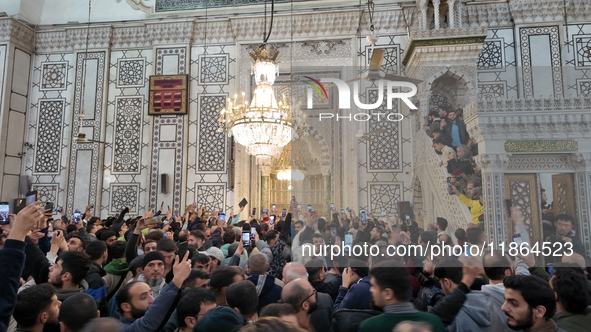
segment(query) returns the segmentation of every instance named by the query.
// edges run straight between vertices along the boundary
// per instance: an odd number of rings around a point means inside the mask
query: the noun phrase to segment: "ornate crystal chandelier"
[[[305,116],[299,107],[290,105],[284,94],[278,104],[272,87],[278,72],[277,60],[279,53],[275,47],[270,46],[268,50],[264,47],[256,47],[249,54],[255,62],[252,67],[252,72],[255,76],[256,87],[250,104],[245,99],[245,95],[243,91],[241,103],[235,94],[233,99],[228,98],[227,108],[221,110],[219,120],[221,128],[232,134],[237,142],[246,147],[247,153],[256,156],[257,164],[270,165],[272,157],[279,154],[282,148],[292,140],[298,137],[298,130],[303,127]]]
[[[288,160],[288,157],[291,156],[291,150],[285,149],[282,154],[277,164],[277,179],[283,181],[299,181],[304,180],[305,176],[302,170],[306,170],[305,166],[301,159],[299,151],[296,156],[292,156],[291,160]]]

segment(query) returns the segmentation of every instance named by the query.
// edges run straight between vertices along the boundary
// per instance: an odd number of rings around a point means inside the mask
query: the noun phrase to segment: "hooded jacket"
[[[506,316],[504,320],[500,317],[499,313],[504,315],[497,304],[497,299],[493,299],[492,295],[479,291],[472,291],[466,295],[466,300],[460,311],[452,323],[448,328],[448,331],[466,332],[487,331],[513,331],[506,325]]]
[[[339,288],[339,292],[333,307],[334,312],[340,309],[370,309],[370,303],[371,299],[370,286],[371,288],[370,282],[371,276],[366,276],[362,278],[356,283],[350,286],[349,289],[342,287]]]
[[[121,284],[125,283],[128,278],[129,265],[126,258],[120,258],[112,261],[103,267],[106,274],[103,278],[105,285],[107,289],[107,295],[111,294],[115,289],[121,280],[121,278],[124,278]]]
[[[507,332],[514,331],[507,326],[507,319],[506,315],[502,312],[501,307],[505,301],[504,294],[505,288],[503,284],[504,283],[500,283],[495,285],[482,285],[481,292],[489,295],[493,301],[494,306],[491,312],[495,311],[494,312],[498,318],[502,321],[504,326],[503,331]]]
[[[87,294],[91,295],[97,303],[98,308],[100,311],[101,317],[108,317],[109,313],[107,302],[107,289],[103,278],[106,274],[103,268],[99,265],[93,262],[91,266],[90,270],[84,280],[88,283],[88,287]]]
[[[256,287],[258,298],[257,312],[261,313],[260,312],[261,309],[267,305],[273,303],[277,303],[281,297],[282,287],[275,283],[275,277],[268,274],[262,275],[256,274],[252,274],[247,280],[251,281]]]

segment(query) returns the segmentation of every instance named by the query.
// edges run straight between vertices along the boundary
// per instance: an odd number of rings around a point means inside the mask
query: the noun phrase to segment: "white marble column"
[[[440,29],[440,7],[441,1],[439,0],[433,0],[434,12],[434,19],[435,29]]]
[[[332,188],[331,183],[331,170],[329,165],[322,165],[321,168],[323,184],[323,210],[322,208],[323,215],[327,217],[327,222],[331,221],[331,213],[330,208]]]
[[[482,183],[484,202],[485,214],[484,212],[485,232],[488,237],[488,241],[492,241],[497,249],[500,242],[505,241],[508,237],[507,223],[504,202],[505,195],[504,180],[504,171],[509,158],[505,155],[488,155],[484,154],[476,157],[476,163],[482,168]]]
[[[270,179],[271,167],[268,165],[260,165],[261,175],[261,208],[261,213],[263,209],[270,209],[269,199],[270,191]]]

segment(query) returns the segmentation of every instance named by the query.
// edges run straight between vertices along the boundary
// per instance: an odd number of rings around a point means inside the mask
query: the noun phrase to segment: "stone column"
[[[439,0],[434,0],[432,1],[434,8],[434,19],[435,29],[440,29],[440,5],[441,1]]]
[[[455,19],[456,11],[457,8],[456,7],[455,0],[448,0],[448,29],[458,28],[456,25]]]
[[[575,154],[572,160],[576,168],[575,179],[577,206],[577,215],[578,223],[576,231],[585,247],[585,250],[588,257],[591,253],[591,193],[591,154],[588,153]]]
[[[500,242],[505,241],[508,237],[507,223],[504,202],[505,193],[504,182],[504,170],[508,162],[508,155],[490,155],[484,154],[475,157],[477,165],[481,166],[482,172],[482,183],[484,202],[485,214],[484,212],[485,232],[488,237],[488,241],[492,241],[497,249]]]
[[[323,183],[323,203],[322,214],[328,218],[327,221],[328,223],[332,217],[331,215],[330,206],[332,194],[331,185],[331,169],[330,165],[322,165],[321,168]]]
[[[261,175],[261,213],[263,209],[270,209],[269,199],[270,191],[270,179],[271,167],[268,165],[260,165]]]

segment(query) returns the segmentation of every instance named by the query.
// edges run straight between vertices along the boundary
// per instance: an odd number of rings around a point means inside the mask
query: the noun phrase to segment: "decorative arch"
[[[452,108],[465,107],[475,92],[472,82],[467,74],[457,69],[448,67],[437,72],[429,76],[426,81],[426,90],[430,94],[428,99],[431,104],[432,98],[432,94],[436,92],[446,97],[449,103]]]
[[[441,70],[429,76],[426,80],[426,90],[431,91],[433,83],[438,79],[446,75],[447,75],[457,80],[465,88],[469,89],[470,93],[473,94],[475,93],[474,89],[473,82],[469,79],[470,75],[456,68],[447,67],[447,68]]]
[[[308,126],[307,131],[308,133],[318,141],[320,145],[321,155],[322,161],[321,159],[320,165],[330,165],[330,160],[329,145],[325,139],[319,132],[317,129],[312,126]]]

